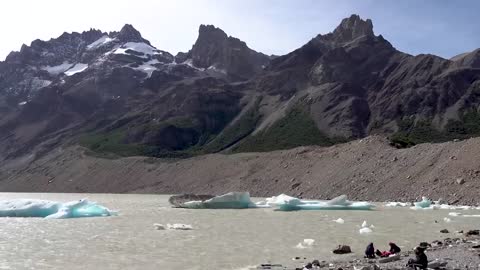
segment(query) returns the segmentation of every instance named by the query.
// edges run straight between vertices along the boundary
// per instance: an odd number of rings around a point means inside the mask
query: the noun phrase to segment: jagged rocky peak
[[[223,72],[232,77],[243,80],[251,77],[258,72],[262,70],[263,66],[267,65],[271,59],[268,56],[257,52],[249,48],[246,43],[237,38],[229,36],[222,30],[212,25],[200,25],[199,30],[199,35],[191,50],[187,53],[179,53],[176,57],[177,64],[191,59],[193,65],[199,68],[212,69]]]
[[[362,36],[374,36],[373,27],[373,22],[369,19],[364,20],[359,17],[361,16],[353,14],[348,18],[343,19],[339,26],[333,31],[333,35],[338,41],[343,42],[350,41]]]
[[[227,39],[228,35],[221,29],[212,25],[205,25],[201,24],[199,28],[199,39],[202,39],[208,41],[222,41]]]
[[[138,30],[137,30],[130,24],[125,24],[120,31],[117,36],[118,39],[123,42],[142,42],[146,43],[150,45],[149,41],[144,39]]]

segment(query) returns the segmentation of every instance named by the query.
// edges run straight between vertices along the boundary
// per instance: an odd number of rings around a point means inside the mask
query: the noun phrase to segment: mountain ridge
[[[423,142],[466,138],[480,134],[480,117],[477,112],[480,102],[480,75],[478,50],[449,60],[432,55],[409,55],[399,51],[380,35],[375,35],[372,21],[353,15],[343,20],[330,34],[318,35],[301,47],[285,55],[273,57],[254,51],[244,42],[211,25],[200,25],[198,38],[190,51],[174,56],[153,46],[132,26],[127,24],[118,32],[108,33],[93,29],[80,33],[66,33],[48,41],[34,40],[30,46],[24,45],[19,52],[12,52],[0,66],[0,162],[30,155],[41,156],[62,145],[81,144],[102,155],[113,156],[143,155],[161,157],[185,157],[215,152],[269,151],[312,144],[327,145],[380,133],[390,135],[394,144],[400,147]]]

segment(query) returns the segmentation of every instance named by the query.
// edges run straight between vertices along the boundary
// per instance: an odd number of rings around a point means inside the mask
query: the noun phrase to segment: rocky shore
[[[436,240],[429,243],[418,243],[428,246],[426,252],[429,262],[429,269],[447,270],[480,269],[480,238],[478,229],[467,232],[462,238],[446,238],[440,241]],[[382,262],[384,258],[368,259],[363,258],[351,259],[351,257],[345,259],[339,254],[339,258],[331,261],[325,261],[318,259],[298,258],[293,259],[299,261],[297,268],[288,268],[281,265],[269,264],[263,264],[256,269],[287,270],[329,269],[336,270],[410,270],[406,265],[409,259],[415,257],[413,250],[401,251],[400,259],[389,262]]]
[[[462,141],[419,145],[406,149],[397,149],[391,146],[386,138],[378,136],[372,136],[363,139],[329,147],[311,146],[265,153],[215,154],[202,156],[181,160],[169,160],[138,157],[107,159],[93,156],[80,147],[60,148],[44,157],[34,160],[28,158],[11,161],[0,166],[0,189],[5,192],[67,192],[90,193],[146,193],[179,194],[187,193],[220,195],[232,191],[249,191],[253,197],[269,197],[284,193],[295,197],[313,199],[329,199],[344,194],[352,200],[417,202],[423,195],[435,200],[441,199],[448,204],[476,205],[480,203],[478,195],[480,188],[480,163],[478,156],[480,149],[480,137]]]

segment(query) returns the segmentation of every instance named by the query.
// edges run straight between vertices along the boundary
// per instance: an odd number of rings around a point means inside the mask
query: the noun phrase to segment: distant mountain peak
[[[139,31],[134,28],[131,24],[125,24],[122,28],[118,34],[117,38],[121,41],[126,42],[144,42],[150,45],[150,42],[144,39]]]
[[[201,24],[199,28],[199,34],[197,39],[191,50],[187,53],[179,53],[176,58],[179,63],[186,61],[188,59],[192,59],[192,64],[196,67],[210,69],[212,68],[224,71],[229,75],[241,79],[245,79],[249,78],[261,70],[269,62],[270,58],[249,48],[245,42],[237,38],[229,36],[221,29],[211,25],[205,25]]]
[[[199,36],[211,35],[215,35],[217,37],[225,39],[228,38],[227,34],[221,29],[212,25],[206,25],[202,24],[199,28]]]
[[[343,19],[339,26],[333,31],[333,34],[338,40],[343,42],[353,40],[359,37],[364,36],[374,36],[373,28],[373,24],[370,19],[362,20],[359,15],[354,14],[349,17],[344,19]]]

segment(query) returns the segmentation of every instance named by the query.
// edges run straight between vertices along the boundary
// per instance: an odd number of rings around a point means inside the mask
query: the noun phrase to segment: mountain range
[[[34,40],[30,46],[23,45],[19,51],[10,53],[0,65],[0,161],[34,159],[61,147],[80,145],[87,148],[93,156],[112,157],[142,155],[156,157],[187,157],[208,153],[269,151],[307,145],[329,145],[375,134],[386,134],[395,146],[404,147],[423,142],[432,142],[466,138],[480,134],[480,49],[448,59],[426,54],[414,56],[399,51],[381,35],[375,35],[372,21],[353,15],[344,19],[333,32],[313,38],[300,48],[281,56],[267,55],[253,50],[244,42],[211,25],[200,25],[198,38],[190,51],[173,55],[155,47],[132,26],[127,24],[118,32],[107,33],[94,29],[81,33],[65,33],[50,41]]]

